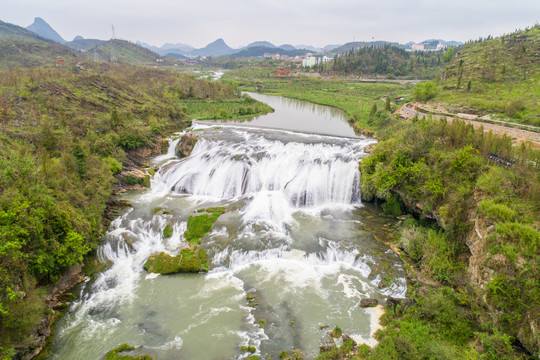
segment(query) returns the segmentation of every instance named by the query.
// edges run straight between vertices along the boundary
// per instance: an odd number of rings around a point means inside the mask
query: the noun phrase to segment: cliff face
[[[497,236],[494,224],[477,213],[473,215],[474,226],[464,241],[470,251],[469,264],[467,271],[472,284],[476,286],[483,302],[489,308],[494,323],[507,329],[510,324],[506,324],[506,317],[509,315],[497,300],[497,292],[509,292],[513,290],[513,295],[517,297],[522,294],[521,289],[508,289],[504,288],[494,289],[494,284],[501,275],[510,277],[510,276],[519,278],[520,274],[526,273],[527,261],[524,257],[518,256],[514,263],[508,256],[500,253],[492,254],[490,250],[490,240]],[[527,350],[536,355],[540,355],[540,309],[539,304],[533,302],[525,305],[519,317],[514,324],[511,324],[511,332]],[[515,298],[516,302],[524,299]]]

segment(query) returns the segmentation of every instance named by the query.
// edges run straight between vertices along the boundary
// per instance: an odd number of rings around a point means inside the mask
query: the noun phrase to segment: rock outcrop
[[[175,151],[177,156],[181,158],[184,158],[189,156],[193,150],[198,140],[198,136],[190,132],[188,132],[182,136],[176,147]]]

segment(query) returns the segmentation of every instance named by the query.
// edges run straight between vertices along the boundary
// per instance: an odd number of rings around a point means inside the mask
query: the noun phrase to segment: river
[[[361,204],[358,165],[364,155],[364,148],[375,140],[356,136],[340,110],[280,97],[251,94],[276,109],[274,113],[243,122],[195,122],[191,130],[200,136],[190,157],[180,160],[175,157],[173,140],[168,153],[150,160],[161,168],[152,179],[150,189],[123,195],[134,206],[112,222],[97,252],[108,269],[79,287],[80,295],[56,326],[52,359],[101,359],[107,351],[125,343],[139,347],[157,360],[180,359],[243,359],[253,354],[242,350],[242,346],[253,346],[261,358],[279,358],[280,351],[300,350],[308,360],[315,357],[329,330],[338,325],[356,340],[373,344],[372,334],[378,326],[378,310],[360,308],[357,303],[364,298],[377,298],[382,304],[384,296],[403,297],[406,291],[405,273],[398,256],[376,240],[388,233],[392,220],[379,217],[375,208]],[[183,236],[189,215],[199,209],[224,205],[229,210],[219,218],[200,245],[208,252],[210,269],[208,273],[153,276],[142,269],[145,262],[152,253],[164,251],[175,254],[186,245]],[[173,225],[173,237],[164,240],[162,230],[169,223]]]

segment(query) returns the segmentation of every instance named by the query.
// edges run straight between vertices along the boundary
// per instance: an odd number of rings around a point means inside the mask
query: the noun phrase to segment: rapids
[[[379,218],[361,204],[358,165],[364,155],[364,148],[375,140],[356,137],[341,114],[334,109],[277,97],[253,95],[276,109],[269,117],[282,119],[267,126],[267,116],[241,123],[197,123],[189,130],[199,134],[199,139],[190,157],[180,160],[175,157],[174,148],[178,140],[172,141],[168,153],[151,160],[161,168],[152,179],[150,190],[124,195],[134,206],[112,222],[98,251],[99,259],[109,267],[94,279],[81,284],[79,297],[56,326],[52,359],[101,359],[107,351],[125,343],[140,347],[156,359],[242,359],[252,355],[241,347],[253,346],[261,358],[279,358],[279,352],[299,349],[308,359],[316,356],[330,329],[337,325],[357,340],[373,344],[372,333],[378,326],[378,310],[358,308],[358,303],[362,298],[375,297],[382,302],[385,295],[403,297],[406,290],[405,275],[399,257],[375,240],[390,220]],[[186,245],[183,236],[189,215],[198,209],[224,205],[228,211],[219,218],[201,244],[211,259],[209,273],[158,276],[144,272],[143,265],[151,254],[163,251],[175,254]],[[169,222],[173,227],[173,236],[164,240],[162,230]],[[336,123],[328,131],[327,122]]]

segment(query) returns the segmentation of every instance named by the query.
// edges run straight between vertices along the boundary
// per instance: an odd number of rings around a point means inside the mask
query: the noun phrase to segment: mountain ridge
[[[67,41],[62,38],[45,20],[40,17],[35,17],[34,22],[30,25],[26,27],[26,29],[35,33],[39,35],[44,38],[48,39],[61,44],[65,44]]]

